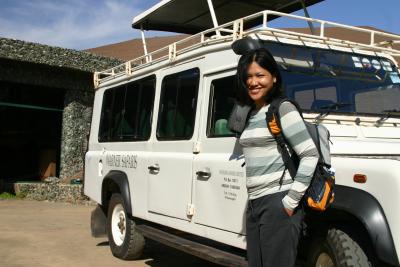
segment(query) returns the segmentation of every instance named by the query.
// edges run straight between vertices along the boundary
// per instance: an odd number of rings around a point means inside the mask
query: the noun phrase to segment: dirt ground
[[[37,266],[44,267],[49,266],[53,267],[64,266],[87,266],[106,267],[121,266],[140,267],[144,266],[161,267],[218,267],[218,266],[179,251],[164,246],[156,242],[148,242],[142,259],[128,262],[117,259],[111,254],[107,238],[92,238],[90,232],[90,216],[93,206],[74,205],[65,203],[58,203],[18,200],[0,200],[0,267],[7,267]]]

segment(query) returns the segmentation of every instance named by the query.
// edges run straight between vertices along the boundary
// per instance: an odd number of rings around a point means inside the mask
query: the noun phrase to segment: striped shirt
[[[299,113],[293,104],[289,102],[285,102],[280,105],[279,110],[282,133],[300,159],[299,166],[294,181],[287,170],[284,173],[285,167],[282,157],[277,148],[277,144],[274,138],[268,130],[266,122],[266,113],[270,105],[265,106],[258,110],[252,111],[246,127],[241,136],[239,142],[242,145],[246,163],[246,181],[249,199],[255,199],[270,194],[282,191],[289,190],[287,195],[283,198],[282,202],[285,208],[292,210],[296,208],[309,185],[318,161],[318,152]],[[279,181],[283,175],[283,183],[281,187]]]

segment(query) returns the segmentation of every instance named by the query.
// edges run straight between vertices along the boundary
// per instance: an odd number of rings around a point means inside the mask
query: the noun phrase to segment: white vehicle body
[[[236,247],[245,249],[245,216],[247,197],[244,158],[235,136],[210,137],[210,119],[214,82],[235,75],[238,58],[229,47],[233,40],[247,36],[286,46],[342,52],[359,58],[362,64],[363,58],[374,57],[381,58],[380,67],[384,68],[384,62],[390,62],[392,66],[397,64],[393,58],[393,50],[370,46],[363,47],[318,36],[314,37],[270,29],[266,25],[247,31],[241,29],[240,20],[229,25],[221,26],[216,30],[233,29],[233,34],[208,38],[206,34],[200,35],[201,44],[179,51],[174,44],[168,48],[168,56],[149,59],[150,54],[109,71],[97,73],[95,79],[97,83],[89,143],[85,167],[85,194],[101,205],[105,204],[103,182],[112,171],[124,173],[127,177],[130,208],[127,212],[136,218],[166,226]],[[386,118],[376,115],[346,112],[323,114],[314,111],[304,111],[304,117],[309,121],[317,120],[330,130],[332,165],[336,170],[336,185],[363,191],[374,198],[383,212],[373,215],[374,223],[388,224],[395,254],[400,255],[400,215],[398,206],[400,201],[400,118],[395,116]],[[155,92],[153,108],[151,112],[151,132],[147,140],[120,142],[99,142],[99,136],[104,92],[147,77],[155,77]],[[192,69],[198,70],[197,104],[192,105],[195,109],[193,132],[186,140],[164,140],[157,137],[157,130],[159,126],[163,78]],[[400,103],[400,89],[393,86],[393,90],[383,95],[360,95],[358,101],[367,99],[372,103],[378,103],[374,99],[389,97]],[[304,59],[277,57],[277,62],[291,66],[315,64]],[[363,183],[354,182],[354,174],[364,174],[368,179]],[[372,231],[367,223],[360,218],[367,232]],[[275,12],[266,11],[257,14],[264,17]],[[391,256],[377,255],[379,259],[386,260]],[[374,240],[379,244],[391,240]],[[398,82],[392,73],[394,85]],[[356,66],[359,62],[353,59]],[[138,65],[139,60],[145,63]]]

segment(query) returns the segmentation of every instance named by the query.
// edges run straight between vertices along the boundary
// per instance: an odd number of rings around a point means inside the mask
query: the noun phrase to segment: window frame
[[[168,74],[163,77],[161,81],[160,90],[160,96],[159,100],[157,120],[156,133],[156,139],[159,141],[187,141],[192,139],[195,131],[196,122],[196,118],[198,105],[200,88],[199,89],[201,75],[200,68],[198,67],[192,67],[194,68],[189,68],[181,71]],[[173,76],[178,76],[183,73],[189,71],[193,71],[197,72],[197,79],[195,84],[196,92],[195,96],[196,102],[194,106],[193,123],[192,131],[190,135],[190,136],[184,138],[180,137],[166,137],[160,136],[161,118],[162,120],[161,116],[164,111],[161,107],[163,103],[163,98],[165,94],[164,83],[166,78]]]
[[[219,80],[225,79],[231,76],[234,80],[236,75],[237,74],[232,74],[234,75],[228,75],[221,77],[216,77],[210,81],[210,83],[208,105],[207,120],[206,137],[211,139],[216,138],[236,137],[235,133],[219,135],[212,135],[211,133],[211,129],[212,119],[214,115],[213,111],[214,105],[214,97],[215,87],[213,84],[214,81]],[[226,119],[229,120],[229,117]]]
[[[99,128],[98,135],[98,143],[116,143],[121,142],[119,143],[132,142],[141,142],[148,141],[151,137],[154,108],[156,97],[157,76],[153,73],[152,75],[146,76],[136,80],[127,82],[114,87],[108,88],[104,90],[100,114]],[[153,95],[150,119],[150,130],[148,136],[143,138],[121,139],[117,140],[107,137],[107,140],[102,140],[100,135],[102,127],[103,121],[103,117],[104,115],[103,110],[105,99],[105,93],[113,90],[117,90],[120,88],[124,88],[124,96],[123,105],[124,103],[123,111],[125,115],[126,96],[127,98],[128,87],[130,84],[137,83],[139,84],[139,90],[144,90],[141,82],[145,80],[153,80],[154,85],[153,90],[154,90]],[[114,91],[113,99],[112,108],[114,105],[115,97],[115,93]],[[140,127],[137,124],[136,128]]]

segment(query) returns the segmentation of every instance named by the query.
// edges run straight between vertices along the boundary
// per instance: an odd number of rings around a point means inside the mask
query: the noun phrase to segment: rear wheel
[[[113,255],[121,259],[127,260],[131,260],[139,258],[142,254],[145,242],[144,238],[141,234],[136,231],[134,222],[128,215],[126,211],[126,206],[123,199],[121,195],[117,193],[114,193],[111,198],[109,203],[107,221],[107,226],[108,238],[110,245],[111,250]]]
[[[366,267],[371,266],[365,253],[359,244],[343,231],[334,228],[327,231],[326,238],[322,238],[314,242],[310,250],[310,254],[308,258],[308,267]]]

